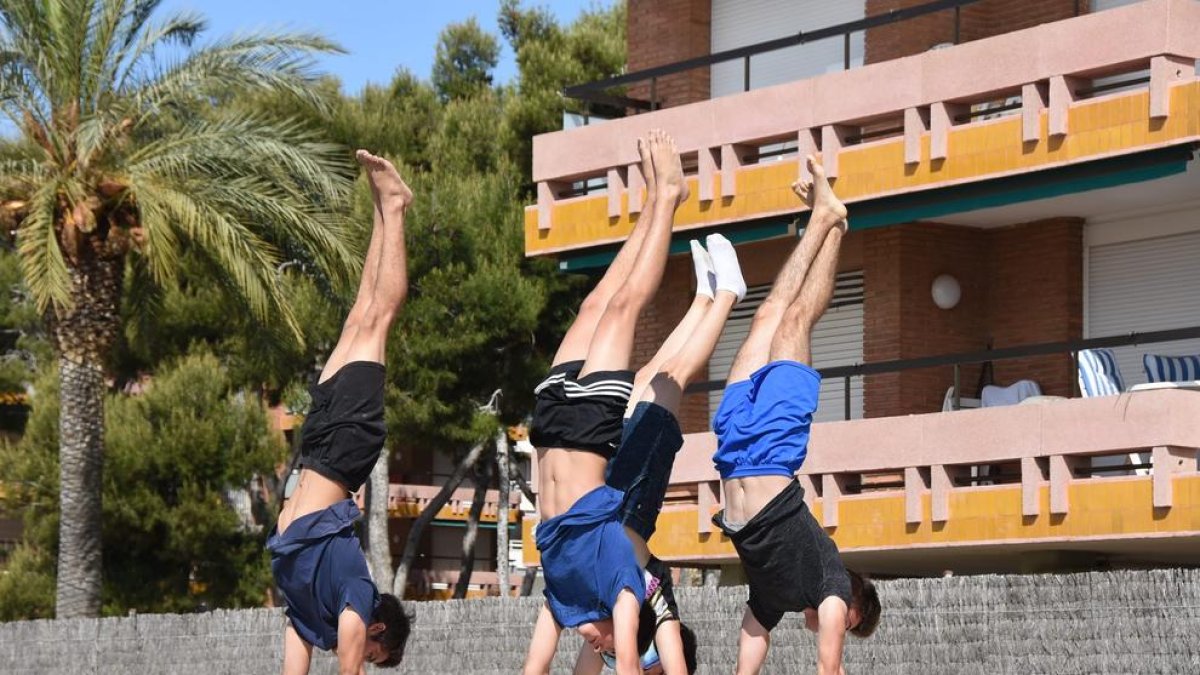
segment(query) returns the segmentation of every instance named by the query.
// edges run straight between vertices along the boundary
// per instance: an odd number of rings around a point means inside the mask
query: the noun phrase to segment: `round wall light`
[[[933,281],[931,287],[931,293],[934,303],[941,309],[951,309],[958,305],[961,298],[961,288],[959,283],[956,278],[948,274],[943,274],[936,277]]]

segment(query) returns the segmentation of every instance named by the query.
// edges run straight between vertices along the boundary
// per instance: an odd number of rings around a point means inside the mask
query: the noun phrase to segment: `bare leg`
[[[836,282],[837,261],[843,234],[842,228],[835,228],[829,231],[797,297],[784,313],[783,320],[772,340],[770,350],[770,360],[794,360],[811,366],[811,341],[812,329],[826,310],[832,298]]]
[[[731,311],[738,299],[734,293],[724,290],[719,290],[710,306],[682,346],[675,354],[663,361],[651,378],[648,387],[640,394],[640,401],[653,402],[676,414],[682,401],[683,392],[689,383],[708,363]]]
[[[669,359],[673,357],[692,339],[697,328],[714,303],[714,298],[698,294],[683,317],[650,361],[638,371],[635,377],[629,407],[626,412],[627,417],[640,398],[642,393],[658,373],[661,366]]]
[[[630,234],[603,276],[582,303],[575,320],[563,338],[553,360],[553,365],[585,359],[598,323],[609,301],[629,274],[650,226],[657,199],[657,184],[648,139],[638,139],[637,144],[647,191],[647,199]]]
[[[346,321],[339,341],[322,371],[319,381],[324,382],[348,362],[363,360],[383,363],[387,335],[391,324],[407,296],[407,267],[404,237],[404,221],[406,209],[412,198],[411,192],[390,162],[361,150],[357,154],[358,160],[367,170],[382,228],[376,228],[364,267],[364,281],[360,283],[359,295]],[[366,282],[370,268],[371,248],[376,248],[378,257],[372,285],[367,292]]]
[[[635,326],[640,313],[656,293],[665,269],[675,210],[689,195],[674,141],[660,132],[651,134],[650,147],[655,169],[658,193],[650,227],[632,268],[620,288],[609,301],[599,322],[588,349],[586,360],[580,376],[599,371],[628,369],[632,352]]]
[[[796,298],[827,235],[834,228],[845,229],[847,210],[833,192],[817,157],[810,155],[807,161],[813,176],[812,183],[795,183],[792,188],[812,209],[810,220],[800,241],[780,271],[770,293],[756,312],[748,336],[735,357],[727,382],[732,383],[748,379],[751,374],[766,364],[770,358],[772,342],[788,308]]]
[[[373,228],[363,267],[355,300],[348,314],[339,340],[327,359],[326,365],[335,361],[344,364],[346,360],[346,352],[350,347],[352,340],[348,338],[348,333],[355,331],[371,301],[378,273],[383,239],[384,222],[375,188],[373,182],[371,186],[374,206],[373,211]],[[326,379],[323,368],[322,380]]]

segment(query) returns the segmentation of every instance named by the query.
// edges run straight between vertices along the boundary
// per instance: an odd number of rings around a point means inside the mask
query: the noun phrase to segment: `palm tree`
[[[323,143],[297,124],[252,113],[239,103],[259,94],[286,92],[305,99],[315,90],[314,54],[340,48],[315,35],[257,33],[197,44],[206,24],[201,16],[185,13],[156,18],[161,0],[0,0],[0,108],[21,134],[0,159],[0,183],[4,220],[13,225],[24,279],[47,319],[59,360],[61,392],[60,443],[61,500],[56,609],[58,617],[92,616],[100,612],[100,493],[106,360],[118,335],[123,295],[134,311],[152,310],[156,291],[175,282],[181,254],[205,259],[216,280],[277,335],[301,341],[301,331],[281,287],[277,266],[289,259],[302,259],[336,282],[346,278],[353,259],[340,213],[348,195],[348,157],[336,146]]]

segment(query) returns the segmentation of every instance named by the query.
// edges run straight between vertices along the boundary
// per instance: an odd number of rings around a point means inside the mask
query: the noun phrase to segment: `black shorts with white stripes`
[[[536,399],[529,440],[537,448],[560,448],[593,452],[609,459],[618,447],[622,436],[624,412],[632,392],[634,373],[630,370],[593,372],[582,378],[578,377],[584,361],[571,361],[554,366],[545,380],[535,388]]]

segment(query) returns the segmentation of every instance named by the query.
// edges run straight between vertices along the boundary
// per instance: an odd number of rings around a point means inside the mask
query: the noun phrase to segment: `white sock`
[[[690,240],[694,269],[697,281],[697,295],[702,295],[710,298],[714,298],[716,279],[713,263],[709,253],[705,250],[697,240]]]
[[[735,249],[731,242],[720,234],[711,234],[706,239],[706,246],[711,257],[716,279],[715,290],[724,290],[732,292],[739,301],[744,298],[747,289],[742,274]]]

